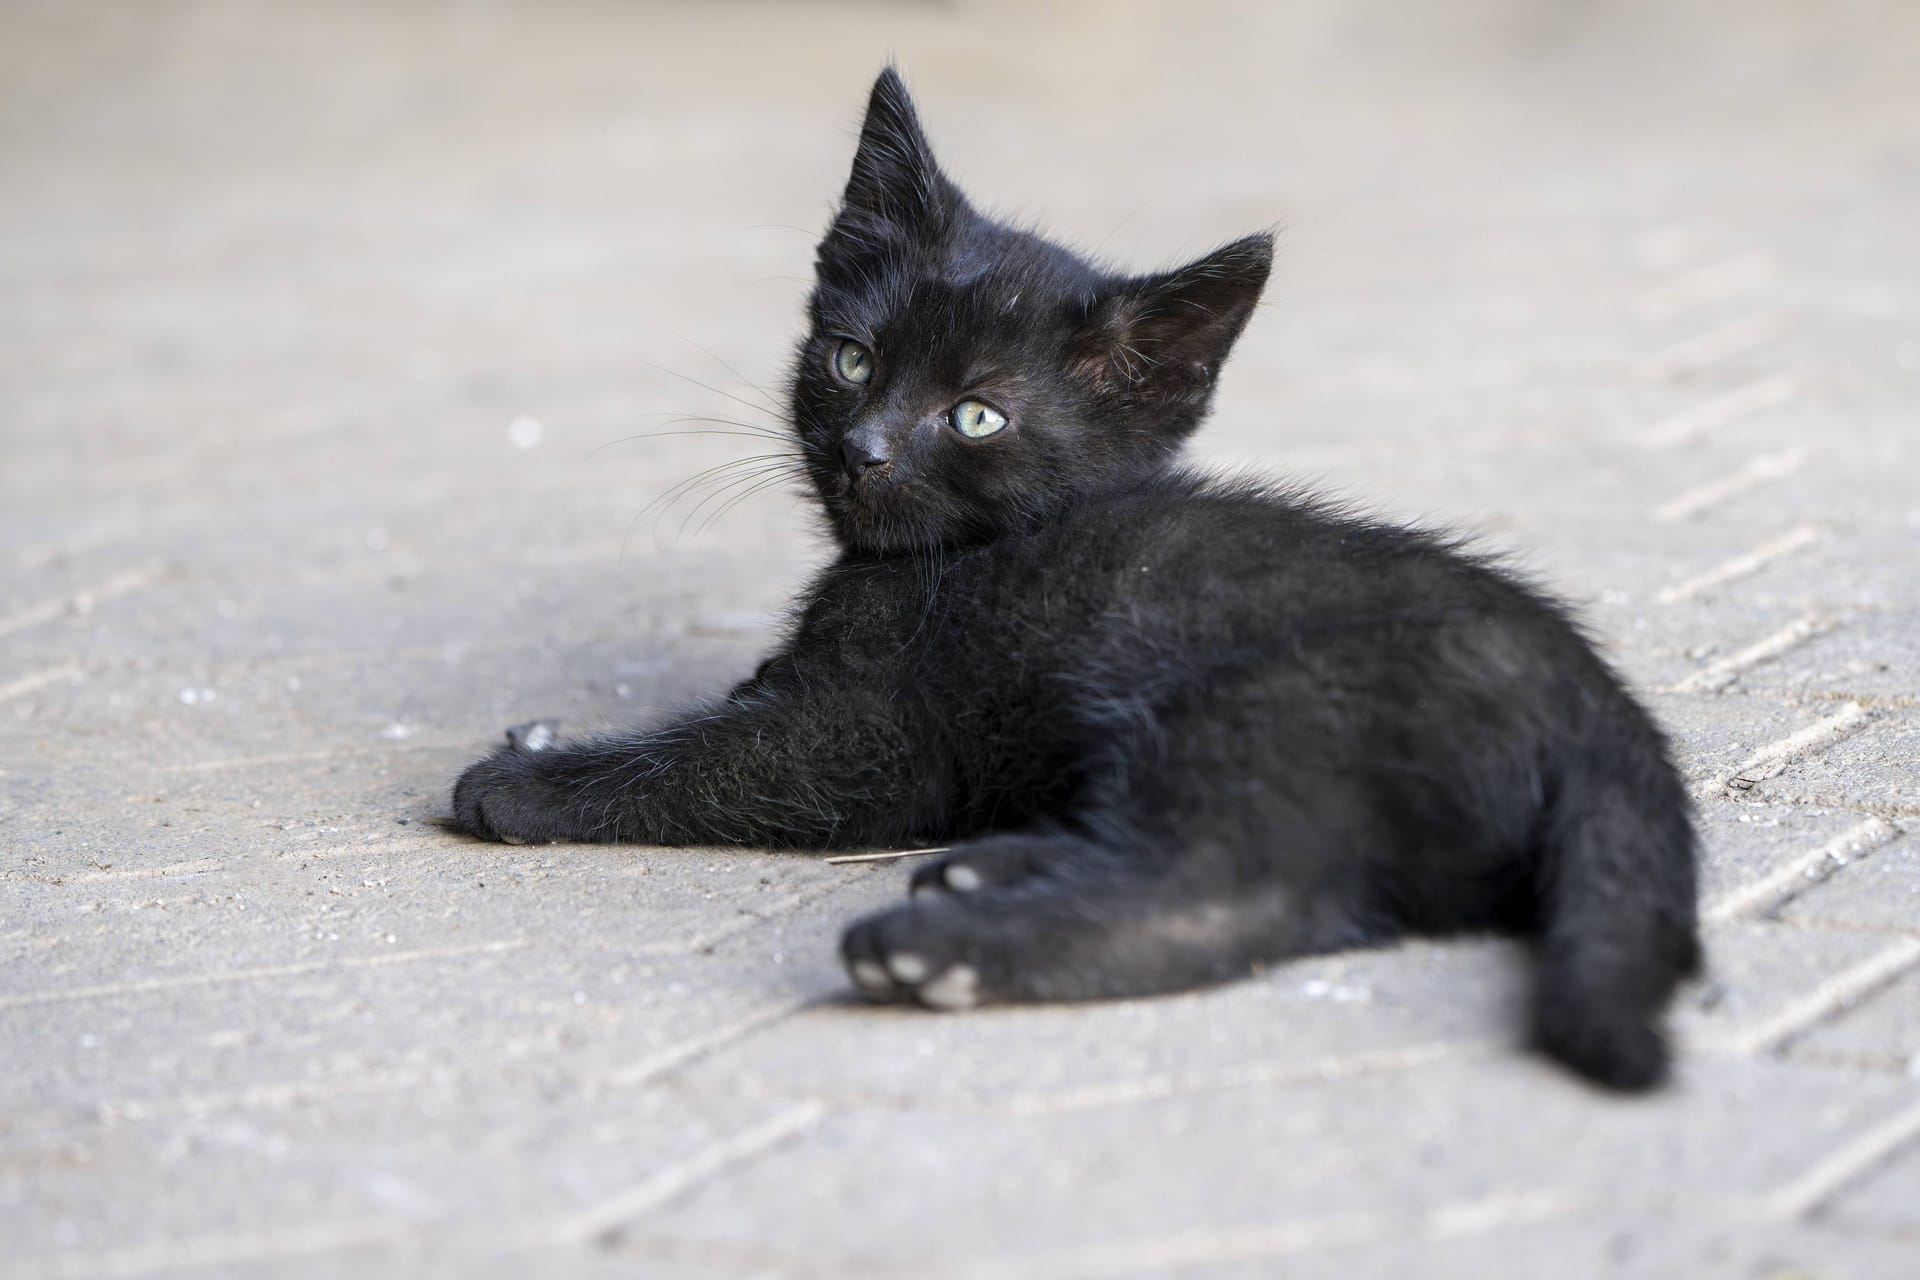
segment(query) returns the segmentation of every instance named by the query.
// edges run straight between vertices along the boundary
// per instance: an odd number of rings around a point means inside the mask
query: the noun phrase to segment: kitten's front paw
[[[509,727],[505,732],[506,741],[513,749],[524,752],[537,752],[551,749],[559,744],[560,722],[550,719],[543,719]]]
[[[553,839],[551,822],[538,798],[545,787],[535,772],[532,753],[513,745],[471,765],[456,782],[453,792],[453,819],[459,828],[479,838],[517,844]]]

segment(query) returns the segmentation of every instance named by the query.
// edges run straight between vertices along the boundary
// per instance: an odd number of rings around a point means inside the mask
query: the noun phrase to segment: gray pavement
[[[1910,5],[1226,5],[62,4],[0,5],[0,1275],[215,1276],[1920,1276],[1920,739],[1920,13]],[[927,1016],[846,1003],[833,949],[841,921],[900,892],[907,870],[748,852],[476,845],[427,826],[456,770],[512,721],[554,715],[579,728],[640,719],[746,672],[820,547],[790,496],[733,490],[636,518],[669,485],[760,448],[750,437],[663,434],[685,413],[768,424],[818,230],[845,171],[863,89],[889,53],[900,59],[948,165],[979,198],[1130,263],[1161,264],[1278,221],[1281,267],[1227,379],[1205,456],[1308,476],[1395,515],[1474,530],[1569,596],[1672,729],[1701,803],[1712,974],[1681,1001],[1678,1087],[1648,1102],[1605,1099],[1514,1050],[1524,965],[1500,942],[1422,944],[1283,967],[1233,989],[1149,1002]]]

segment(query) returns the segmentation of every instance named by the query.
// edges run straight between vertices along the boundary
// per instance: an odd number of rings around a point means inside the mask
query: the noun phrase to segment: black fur
[[[1696,967],[1694,840],[1686,798],[1656,727],[1556,604],[1504,571],[1435,536],[1368,520],[1275,485],[1210,478],[1176,464],[1269,272],[1270,237],[1252,236],[1165,275],[1112,276],[1046,240],[980,216],[937,168],[901,82],[889,69],[876,83],[842,210],[823,241],[791,398],[798,453],[841,552],[798,600],[790,636],[751,679],[710,705],[661,728],[534,751],[512,746],[469,768],[454,790],[459,824],[484,837],[831,848],[952,842],[953,849],[915,874],[912,900],[850,927],[842,946],[850,973],[869,996],[935,1005],[1126,996],[1225,981],[1289,956],[1385,942],[1408,933],[1502,930],[1531,938],[1539,956],[1534,1043],[1601,1085],[1637,1090],[1660,1080],[1668,1057],[1656,1021],[1676,982]],[[1009,424],[983,440],[962,436],[947,415],[964,398],[990,403]],[[849,339],[869,352],[868,381],[842,377],[835,356]]]

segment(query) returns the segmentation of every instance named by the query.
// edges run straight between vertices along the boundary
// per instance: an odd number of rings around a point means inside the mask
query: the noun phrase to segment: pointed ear
[[[1129,280],[1093,304],[1074,368],[1106,389],[1169,402],[1169,408],[1185,402],[1203,406],[1221,367],[1259,299],[1272,265],[1273,236],[1265,232],[1241,239],[1174,271]]]
[[[911,98],[895,69],[890,65],[881,72],[872,89],[849,180],[843,196],[840,221],[849,221],[849,215],[910,229],[920,228],[948,209],[958,193],[941,172],[923,132]]]

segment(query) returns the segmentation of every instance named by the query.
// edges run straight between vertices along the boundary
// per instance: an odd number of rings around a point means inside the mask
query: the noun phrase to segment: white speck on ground
[[[523,450],[535,449],[542,441],[544,434],[544,425],[540,419],[530,416],[523,415],[514,418],[509,424],[507,431],[508,439],[514,447]]]

